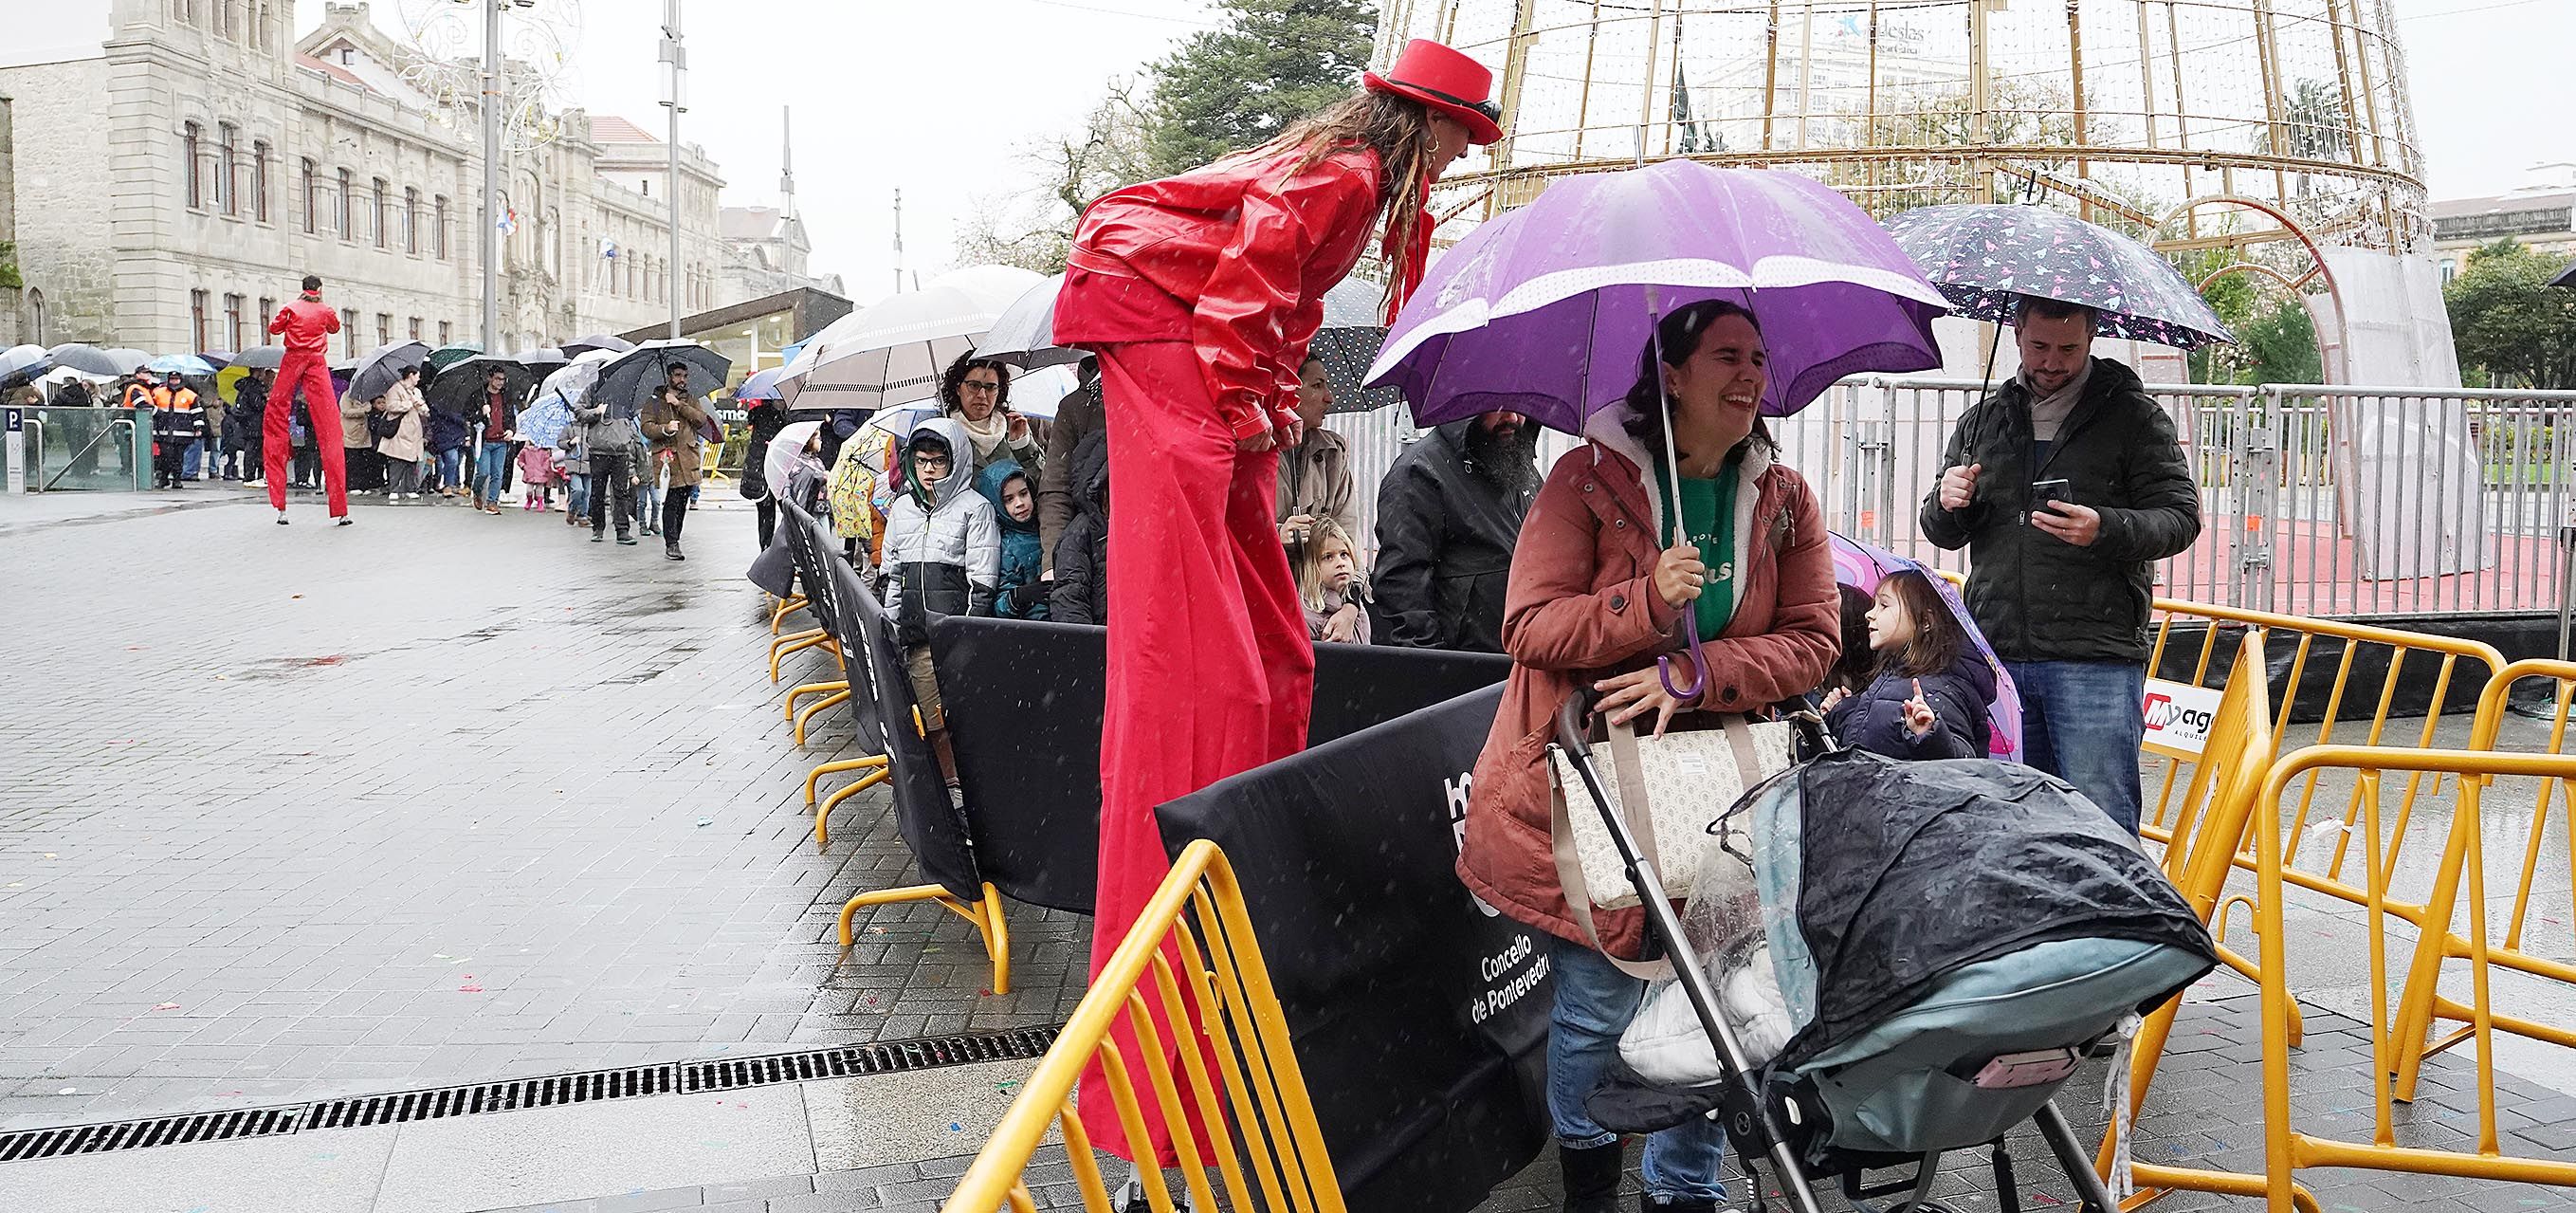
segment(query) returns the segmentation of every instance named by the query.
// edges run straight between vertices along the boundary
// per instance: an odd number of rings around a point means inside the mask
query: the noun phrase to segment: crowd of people
[[[1248,153],[1104,197],[1083,218],[1057,304],[1054,341],[1087,354],[1084,382],[1041,435],[1009,406],[1009,369],[968,355],[947,371],[940,412],[897,433],[834,423],[799,454],[852,559],[881,573],[931,730],[943,721],[924,639],[931,616],[964,612],[1108,625],[1094,971],[1166,870],[1152,807],[1303,747],[1315,643],[1369,643],[1505,653],[1513,661],[1492,733],[1473,775],[1457,872],[1484,904],[1552,937],[1548,1101],[1573,1213],[1613,1210],[1624,1168],[1621,1141],[1586,1110],[1647,990],[1611,959],[1642,955],[1646,930],[1636,909],[1572,912],[1554,851],[1556,796],[1547,750],[1568,700],[1590,693],[1601,717],[1659,735],[1816,694],[1843,740],[1899,760],[1987,755],[1999,667],[2019,689],[2026,756],[2134,830],[2138,816],[2139,703],[2153,562],[2189,547],[2200,525],[2196,490],[2169,422],[2125,366],[2090,356],[2097,317],[2084,307],[2025,297],[2013,317],[2020,371],[1962,419],[1919,522],[1930,542],[1974,551],[1963,621],[1925,571],[1899,568],[1867,594],[1842,589],[1818,497],[1760,420],[1770,378],[1763,316],[1732,301],[1698,302],[1663,314],[1637,354],[1635,386],[1584,426],[1583,445],[1541,474],[1532,419],[1500,410],[1437,427],[1409,445],[1376,488],[1375,563],[1362,561],[1348,447],[1322,427],[1331,389],[1307,350],[1321,299],[1380,233],[1395,305],[1422,277],[1429,183],[1471,143],[1493,141],[1489,72],[1448,48],[1418,40],[1352,98]],[[1720,1125],[1697,1117],[1646,1140],[1643,1210],[1713,1210],[1725,1201]],[[1144,1168],[1171,1162],[1170,1127],[1149,1119],[1139,1141],[1096,1095],[1095,1073],[1081,1103],[1094,1137]],[[1142,1208],[1142,1184],[1131,1176],[1118,1205]]]

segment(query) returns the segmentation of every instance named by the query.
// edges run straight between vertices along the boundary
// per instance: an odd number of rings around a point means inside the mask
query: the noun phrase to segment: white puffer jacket
[[[925,509],[915,491],[899,492],[887,515],[882,561],[886,573],[887,609],[904,644],[926,644],[929,615],[990,615],[1000,576],[1001,532],[989,501],[973,489],[973,452],[963,427],[951,418],[932,417],[917,424],[898,457],[908,465],[912,442],[929,433],[949,444],[952,470],[929,492],[934,505]]]

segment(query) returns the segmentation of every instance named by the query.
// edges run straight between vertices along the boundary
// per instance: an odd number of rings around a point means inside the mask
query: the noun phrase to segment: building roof
[[[363,90],[374,91],[362,78],[343,67],[312,55],[298,52],[295,56],[295,61],[298,66],[321,73],[337,81]]]
[[[2539,191],[2483,197],[2440,200],[2431,203],[2431,214],[2438,219],[2505,211],[2519,211],[2576,206],[2576,192],[2562,191]]]
[[[779,236],[780,213],[776,207],[748,206],[727,206],[719,209],[719,235],[725,239],[765,240]]]
[[[640,126],[624,118],[612,115],[594,115],[590,117],[591,137],[596,143],[632,143],[655,144],[662,143],[661,139]]]

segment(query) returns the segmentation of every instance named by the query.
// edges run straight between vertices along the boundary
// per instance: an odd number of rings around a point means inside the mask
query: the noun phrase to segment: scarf
[[[1009,421],[1004,411],[997,406],[981,423],[971,420],[960,410],[950,414],[965,430],[974,449],[974,457],[977,464],[987,463],[1008,439]]]
[[[2091,373],[2090,359],[2059,392],[2045,396],[2040,395],[2030,381],[2026,371],[2018,375],[2022,385],[2031,396],[2032,437],[2034,441],[2045,443],[2054,442],[2061,428],[2083,396]]]

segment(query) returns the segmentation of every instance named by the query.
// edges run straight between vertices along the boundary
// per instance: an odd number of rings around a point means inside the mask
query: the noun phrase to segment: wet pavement
[[[1014,992],[994,998],[972,931],[934,906],[885,907],[863,917],[856,949],[839,948],[833,923],[844,898],[901,879],[908,861],[876,794],[842,805],[828,852],[816,851],[800,789],[808,768],[840,754],[846,723],[827,719],[800,752],[790,741],[766,672],[761,596],[739,577],[754,548],[752,513],[724,489],[691,519],[687,563],[666,562],[657,546],[594,545],[555,515],[361,502],[348,529],[298,503],[293,526],[275,527],[261,497],[236,488],[154,494],[0,499],[0,614],[15,628],[0,705],[0,921],[0,1131],[672,1060],[1059,1022],[1077,998],[1086,935],[1078,918],[1013,907]]]
[[[996,998],[970,929],[935,906],[885,907],[862,917],[858,947],[844,953],[832,923],[846,896],[904,880],[908,862],[876,795],[843,806],[828,852],[814,848],[800,784],[811,765],[842,755],[847,728],[830,716],[802,751],[791,744],[765,671],[766,615],[739,573],[752,552],[750,511],[719,491],[692,520],[688,562],[601,544],[551,516],[360,503],[356,527],[331,529],[303,506],[286,529],[241,490],[0,500],[0,614],[15,625],[0,725],[0,1131],[1059,1022],[1079,997],[1083,920],[1012,906],[1014,993]],[[699,1209],[746,1213],[935,1208],[1028,1067],[1006,1062],[0,1165],[0,1206],[77,1211]],[[2197,991],[2138,1130],[2143,1158],[2259,1168],[2260,1090],[2250,986],[2219,976]],[[2304,895],[2290,913],[2294,984],[2312,1013],[2292,1084],[2302,1129],[2367,1141],[2370,980],[2362,911]],[[2507,1039],[2498,1049],[2506,1153],[2576,1156],[2576,1052]],[[2560,1190],[2346,1170],[2304,1175],[2338,1213],[2576,1208]],[[2465,1052],[2430,1061],[2424,1100],[2394,1115],[2399,1141],[2457,1150],[2476,1121]],[[2563,824],[2543,831],[2527,944],[2541,956],[2575,956]],[[2485,838],[2499,924],[2531,832],[2533,787],[2505,781],[2488,799]],[[2419,807],[2396,865],[2400,891],[2421,885],[2448,825],[2448,792]],[[2498,978],[2498,1004],[2549,1022],[2576,1023],[2576,995],[2530,978]],[[1494,1213],[1554,1207],[1554,1164],[1545,1156],[1483,1206]],[[1957,1158],[1945,1193],[1961,1211],[1998,1208],[1979,1159]],[[2024,1208],[2054,1208],[2069,1195],[2042,1157],[2021,1148]],[[2099,1137],[2100,1081],[2088,1071],[2060,1099],[2082,1135]],[[1043,1208],[1073,1205],[1060,1150],[1031,1173]],[[2350,782],[2326,780],[2317,813],[2340,818]],[[2248,1204],[2180,1194],[2159,1209]],[[2251,951],[2242,910],[2230,934]]]

